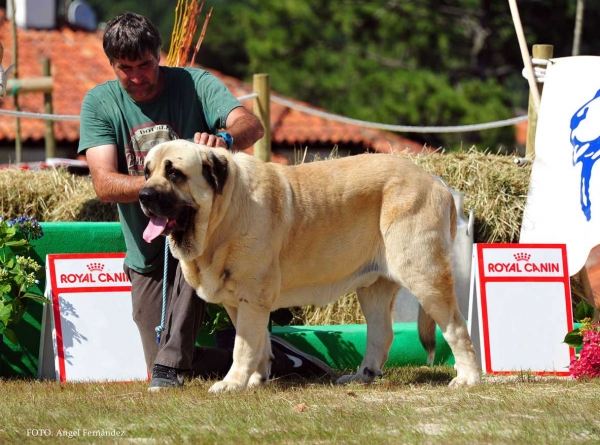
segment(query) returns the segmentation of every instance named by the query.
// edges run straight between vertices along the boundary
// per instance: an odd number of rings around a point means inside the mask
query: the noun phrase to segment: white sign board
[[[552,59],[547,67],[536,132],[535,155],[528,195],[521,228],[520,243],[554,243],[567,245],[568,265],[571,274],[575,274],[583,268],[591,249],[600,243],[600,166],[594,166],[600,155],[600,62],[600,56],[578,56]]]
[[[140,336],[132,317],[131,294],[131,285],[123,269],[124,254],[119,253],[103,254],[59,254],[47,256],[46,265],[47,286],[46,295],[52,302],[44,308],[45,313],[42,319],[42,339],[40,349],[40,377],[49,377],[50,359],[54,362],[54,377],[60,381],[118,381],[147,380],[148,376]],[[49,352],[50,335],[52,348]]]
[[[474,249],[473,266],[473,282],[469,315],[469,329],[483,372],[490,374],[507,374],[525,371],[537,374],[570,375],[569,366],[574,350],[563,342],[565,335],[573,329],[569,276],[567,268],[566,249],[565,245],[519,244],[475,244]]]

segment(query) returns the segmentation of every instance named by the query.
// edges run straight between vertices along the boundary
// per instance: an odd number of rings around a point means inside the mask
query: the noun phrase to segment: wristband
[[[216,136],[222,138],[225,142],[227,146],[227,149],[231,149],[232,145],[233,147],[234,140],[232,136],[229,133],[225,132],[220,132],[216,134]]]

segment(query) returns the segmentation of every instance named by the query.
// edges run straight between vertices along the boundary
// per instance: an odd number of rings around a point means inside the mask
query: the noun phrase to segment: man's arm
[[[134,176],[118,173],[117,154],[117,150],[115,145],[109,144],[88,148],[86,151],[86,156],[95,191],[100,201],[105,202],[127,203],[138,201],[139,192],[145,183],[144,175]]]
[[[264,129],[259,119],[244,107],[240,106],[233,109],[229,114],[226,121],[226,126],[225,130],[233,137],[234,141],[233,148],[239,151],[248,148],[264,136]],[[208,133],[196,133],[194,136],[194,142],[206,145],[212,147],[220,147],[227,148],[226,143],[220,138]]]

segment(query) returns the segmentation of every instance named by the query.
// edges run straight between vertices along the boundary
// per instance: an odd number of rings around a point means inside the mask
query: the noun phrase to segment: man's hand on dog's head
[[[216,147],[227,148],[227,143],[221,138],[209,133],[203,132],[204,133],[197,132],[194,136],[194,143],[201,144],[211,147]]]

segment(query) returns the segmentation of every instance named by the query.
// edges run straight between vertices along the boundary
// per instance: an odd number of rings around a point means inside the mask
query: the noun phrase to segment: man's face
[[[144,57],[138,60],[120,59],[115,58],[111,64],[119,82],[133,100],[141,102],[149,101],[157,97],[161,90],[159,60],[152,54],[146,53]]]

